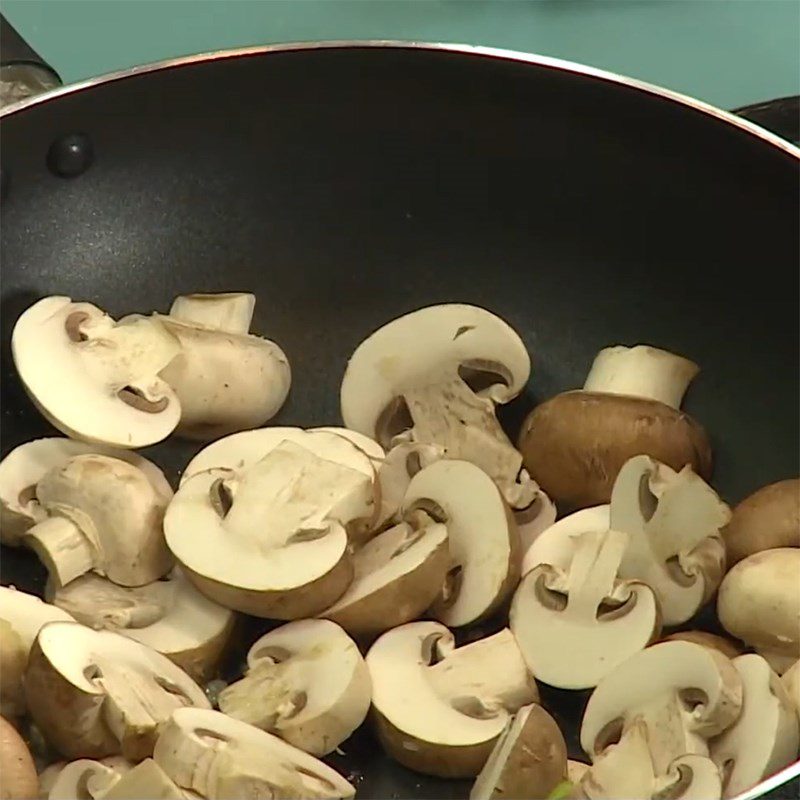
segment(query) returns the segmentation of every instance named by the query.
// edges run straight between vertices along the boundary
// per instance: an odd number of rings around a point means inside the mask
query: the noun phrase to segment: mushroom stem
[[[24,543],[34,551],[46,567],[52,580],[60,588],[94,568],[94,550],[77,525],[65,517],[54,516],[46,519],[29,529],[24,538]]]
[[[627,535],[619,531],[611,530],[603,533],[589,532],[581,535],[569,572],[567,604],[564,613],[565,617],[577,621],[592,621],[597,618],[599,606],[614,593],[617,575],[628,541]]]
[[[676,409],[680,408],[681,402],[689,385],[699,371],[699,367],[692,361],[660,349],[642,345],[632,347],[618,346],[603,349],[597,354],[584,384],[583,390],[589,392],[626,395],[655,400]]]
[[[222,293],[220,294],[194,294],[176,297],[170,309],[169,315],[180,321],[235,334],[249,334],[255,303],[254,295],[247,293]]]

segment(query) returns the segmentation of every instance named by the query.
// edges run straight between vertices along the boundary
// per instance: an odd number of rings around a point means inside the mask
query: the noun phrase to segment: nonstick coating
[[[59,293],[94,302],[114,314],[167,309],[174,294],[196,291],[247,290],[258,295],[254,330],[276,340],[287,352],[295,374],[291,396],[276,423],[310,425],[339,422],[338,389],[347,357],[362,338],[385,321],[419,306],[447,301],[476,302],[503,316],[522,334],[535,364],[527,393],[503,414],[513,435],[530,405],[581,384],[594,353],[607,344],[646,342],[689,356],[704,369],[687,397],[686,408],[711,431],[718,460],[714,484],[730,503],[768,482],[798,474],[798,170],[795,158],[748,132],[680,103],[608,80],[503,58],[435,50],[361,47],[255,54],[155,71],[79,91],[8,116],[3,120],[2,293],[2,450],[52,432],[22,392],[7,349],[16,316],[37,297]],[[355,777],[363,797],[464,797],[469,785],[415,776],[385,758],[364,730],[344,746],[347,756],[332,760]],[[47,167],[48,149],[77,132],[93,147],[93,162],[79,177],[59,177]],[[3,549],[3,581],[40,589],[42,573],[28,555]],[[548,691],[544,700],[574,731],[585,696]],[[172,442],[152,449],[153,458],[176,472],[198,447]]]

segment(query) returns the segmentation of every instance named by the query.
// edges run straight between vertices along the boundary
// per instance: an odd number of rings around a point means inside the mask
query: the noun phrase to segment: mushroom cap
[[[165,439],[177,426],[181,411],[176,395],[157,373],[179,353],[180,346],[173,336],[160,325],[149,320],[135,320],[128,324],[117,324],[99,309],[89,303],[73,303],[70,298],[54,296],[42,299],[27,309],[16,322],[12,335],[12,354],[22,384],[43,415],[69,437],[127,448],[143,447]]]
[[[42,628],[31,650],[25,678],[25,693],[31,716],[51,744],[66,758],[99,758],[120,753],[131,760],[140,760],[151,754],[157,730],[175,709],[188,705],[206,708],[210,706],[202,689],[166,657],[135,641],[110,631],[94,631],[75,622],[50,622]]]
[[[667,636],[663,637],[662,641],[687,641],[696,643],[715,650],[724,656],[730,659],[735,658],[743,653],[743,649],[740,644],[733,640],[719,635],[700,630],[687,630],[673,633]]]
[[[207,800],[250,797],[302,798],[306,800],[348,800],[355,795],[355,789],[337,772],[312,756],[271,734],[215,711],[186,708],[176,711],[162,729],[153,754],[154,760],[174,782],[183,788],[197,793]]]
[[[710,442],[704,429],[686,413],[654,400],[629,396],[578,390],[560,394],[536,407],[523,423],[518,443],[525,467],[533,478],[562,511],[587,507],[609,502],[615,479],[622,466],[633,456],[646,454],[678,471],[688,464],[706,480],[712,474],[712,454]]]
[[[757,552],[782,547],[800,547],[800,479],[790,479],[767,485],[747,497],[734,508],[731,520],[722,532],[726,547],[729,565],[734,565],[744,558]]]
[[[22,738],[11,723],[4,718],[0,716],[0,798],[11,800],[36,800],[39,796],[39,782],[35,766],[30,751]]]
[[[736,564],[725,576],[719,589],[717,608],[720,622],[729,633],[756,648],[795,658],[800,657],[800,548],[776,548],[755,553]]]
[[[476,393],[501,403],[509,402],[523,390],[530,373],[530,358],[520,337],[507,323],[490,312],[475,306],[453,303],[422,308],[395,319],[375,331],[356,348],[348,363],[342,383],[340,395],[342,414],[346,426],[378,439],[378,422],[393,401],[407,389],[441,379],[445,375],[458,373],[459,369],[475,370],[489,376],[490,384]]]
[[[443,524],[431,524],[416,532],[406,523],[401,523],[367,541],[353,556],[353,581],[342,596],[320,615],[337,623],[353,636],[370,637],[418,618],[426,611],[440,594],[450,563],[447,529]]]
[[[467,461],[440,460],[424,468],[411,479],[403,503],[404,514],[421,509],[446,526],[452,566],[450,573],[451,579],[446,585],[441,598],[429,609],[432,616],[447,625],[457,627],[473,623],[491,614],[513,592],[519,577],[519,545],[514,518],[495,483],[478,467]]]
[[[710,755],[724,775],[724,797],[733,797],[796,760],[800,740],[797,716],[785,688],[764,659],[755,654],[746,654],[735,658],[732,662],[740,676],[743,687],[743,703],[741,713],[736,721],[710,743]]]
[[[62,466],[72,457],[77,455],[96,454],[104,455],[128,462],[142,471],[158,494],[164,498],[165,504],[171,499],[173,492],[161,469],[152,462],[137,453],[96,443],[92,444],[60,437],[48,437],[27,442],[15,448],[0,463],[0,539],[5,544],[14,546],[20,544],[20,539],[29,528],[45,516],[36,503],[35,486],[50,469]]]
[[[244,678],[223,690],[219,697],[219,708],[225,714],[274,733],[295,746],[314,755],[323,756],[333,751],[361,725],[369,709],[371,697],[370,675],[356,644],[339,626],[328,620],[316,619],[291,622],[269,632],[254,643],[248,654],[248,673]]]

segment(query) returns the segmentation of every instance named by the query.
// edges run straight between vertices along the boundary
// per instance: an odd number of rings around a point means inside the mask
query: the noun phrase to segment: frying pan
[[[391,318],[423,305],[452,301],[481,304],[508,320],[520,333],[534,358],[530,387],[502,418],[512,434],[533,404],[581,384],[595,352],[608,344],[646,342],[689,356],[704,368],[685,405],[711,432],[717,459],[714,487],[732,504],[765,483],[799,474],[798,233],[800,152],[785,140],[742,119],[670,92],[574,64],[517,53],[468,47],[365,42],[275,46],[191,57],[127,71],[25,100],[2,113],[2,451],[52,432],[21,390],[7,347],[18,313],[43,294],[64,294],[96,303],[114,315],[165,308],[177,293],[247,289],[258,296],[254,329],[280,343],[293,363],[293,390],[276,423],[311,426],[339,421],[338,389],[348,355],[367,334]],[[470,784],[416,776],[387,759],[363,728],[331,762],[354,780],[362,797],[466,797]],[[2,579],[33,591],[42,590],[43,572],[30,554],[3,550]],[[567,731],[576,730],[587,694],[544,689],[544,701]],[[172,439],[149,454],[175,475],[198,447]],[[773,797],[797,797],[795,783],[782,786]],[[711,611],[702,623],[714,629]]]

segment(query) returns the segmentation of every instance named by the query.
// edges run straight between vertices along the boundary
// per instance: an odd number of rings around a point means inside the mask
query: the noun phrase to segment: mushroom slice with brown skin
[[[800,547],[800,479],[790,479],[767,485],[746,498],[734,508],[731,520],[722,532],[726,547],[729,565],[734,565],[744,558],[757,552],[783,547]]]
[[[36,484],[51,469],[62,466],[74,455],[100,454],[126,461],[141,470],[151,483],[158,494],[164,497],[166,503],[172,496],[172,490],[162,471],[152,462],[132,451],[58,437],[50,437],[27,442],[15,448],[0,463],[0,540],[5,544],[13,546],[21,544],[21,538],[27,530],[46,516],[36,500]]]
[[[252,293],[227,292],[225,293],[197,293],[175,297],[169,312],[170,317],[185,323],[235,334],[248,334],[252,321],[256,300]]]
[[[764,659],[755,654],[746,654],[735,658],[732,662],[739,674],[743,685],[743,704],[740,716],[730,727],[710,742],[710,755],[723,774],[723,797],[732,797],[749,788],[794,761],[797,756],[800,739],[797,716],[785,688]]]
[[[563,736],[555,721],[540,705],[532,704],[521,708],[507,724],[474,784],[470,793],[471,800],[490,800],[494,798],[516,798],[520,800],[536,800],[547,797],[562,779],[567,769],[567,751]]]
[[[379,738],[387,753],[406,767],[424,773],[444,777],[474,777],[480,772],[511,715],[523,706],[538,701],[538,691],[511,633],[506,629],[492,636],[455,649],[453,636],[447,628],[437,622],[416,622],[387,631],[370,648],[365,659],[372,679],[374,717]]]
[[[41,478],[36,487],[37,500],[46,517],[27,531],[22,542],[33,549],[46,566],[55,585],[62,586],[89,571],[94,571],[123,586],[140,586],[158,579],[172,568],[172,559],[163,540],[162,521],[168,498],[158,493],[142,470],[127,462],[101,455],[79,455],[69,459],[61,466],[52,469]]]
[[[656,775],[664,774],[674,759],[686,754],[708,755],[707,740],[723,731],[738,719],[742,706],[742,680],[730,660],[713,650],[691,642],[673,641],[656,644],[630,657],[602,680],[593,692],[585,709],[580,734],[581,745],[594,761],[605,749],[627,731],[636,720],[641,720],[647,729],[647,737]]]
[[[670,634],[670,635],[663,637],[662,641],[687,641],[696,643],[715,650],[729,659],[733,659],[742,654],[743,650],[739,643],[731,639],[701,630],[688,630]]]
[[[776,548],[755,553],[736,564],[726,575],[720,587],[717,603],[717,610],[720,622],[728,632],[756,649],[780,674],[800,657],[800,548]]]
[[[530,475],[555,502],[562,511],[605,503],[610,500],[612,487],[620,469],[633,455],[646,454],[678,470],[688,464],[705,479],[710,478],[712,467],[711,445],[705,432],[689,415],[679,410],[682,397],[699,370],[696,364],[682,357],[645,345],[630,347],[616,346],[601,350],[596,357],[582,390],[564,392],[536,407],[524,422],[519,439],[519,447]]]
[[[206,800],[245,800],[249,798],[296,798],[306,800],[348,800],[355,795],[355,788],[333,769],[312,756],[271,734],[215,711],[185,708],[175,712],[160,734],[153,755],[154,760],[176,784],[199,795]]]
[[[610,527],[627,533],[630,538],[619,571],[620,578],[639,579],[653,588],[659,601],[664,624],[668,626],[681,624],[690,618],[715,592],[725,571],[725,548],[718,531],[730,520],[730,510],[711,487],[687,466],[678,473],[647,456],[638,456],[629,460],[621,469],[614,485],[610,507]]]
[[[369,672],[355,643],[339,626],[330,621],[316,619],[291,622],[268,633],[255,642],[248,653],[248,670],[245,677],[224,689],[219,695],[219,710],[229,716],[268,731],[312,755],[323,756],[333,751],[362,724],[370,707],[371,689]]]
[[[192,581],[202,593],[226,607],[274,619],[294,619],[316,615],[340,598],[352,579],[352,566],[348,549],[347,528],[374,512],[374,492],[372,482],[364,473],[318,456],[312,450],[285,440],[252,466],[241,470],[210,470],[196,475],[181,486],[165,515],[164,530],[168,545]],[[330,435],[347,445],[343,438]]]
[[[658,604],[653,591],[645,584],[634,581],[619,581],[616,576],[627,542],[627,535],[610,529],[604,533],[581,534],[570,567],[566,570],[544,564],[537,566],[523,578],[512,601],[509,624],[529,668],[539,680],[559,688],[578,689],[592,687],[630,656],[647,646],[660,632]]]
[[[450,566],[447,530],[444,525],[435,523],[419,528],[403,522],[379,534],[362,546],[353,556],[354,579],[342,596],[319,616],[335,622],[355,637],[371,638],[385,631],[421,617],[439,595]]]
[[[175,429],[181,414],[180,404],[173,390],[158,375],[180,352],[179,342],[157,321],[140,319],[117,323],[98,308],[88,303],[73,303],[68,297],[45,297],[26,310],[15,323],[11,343],[13,358],[23,385],[39,409],[50,422],[70,437],[125,448],[139,448],[161,441]]]
[[[121,587],[98,575],[89,573],[56,590],[51,599],[55,605],[67,611],[78,621],[94,629],[115,631],[148,646],[166,656],[195,680],[202,681],[210,677],[218,663],[231,637],[235,617],[234,612],[215,603],[204,596],[188,581],[179,568],[175,568],[167,577],[141,587]]]
[[[407,520],[417,511],[428,521],[444,523],[447,532],[451,563],[440,597],[430,608],[430,615],[447,625],[457,627],[471,624],[489,615],[507,599],[519,580],[519,544],[513,516],[495,483],[480,468],[468,461],[440,460],[423,469],[412,478],[403,501],[403,515]]]
[[[190,705],[208,709],[209,704],[203,691],[184,672],[165,657],[138,642],[109,631],[95,631],[74,622],[52,622],[42,628],[31,651],[25,678],[25,692],[29,710],[35,722],[52,745],[67,758],[97,758],[120,753],[130,760],[140,760],[150,755],[158,730],[175,709]]]
[[[38,777],[32,756],[26,744],[12,724],[3,717],[0,717],[0,797],[4,800],[37,800],[39,793]]]
[[[781,677],[782,683],[787,692],[788,696],[794,707],[799,721],[800,719],[800,660],[797,660]]]
[[[525,508],[533,501],[537,487],[521,469],[522,460],[495,418],[495,406],[510,401],[522,391],[530,375],[530,358],[518,334],[500,318],[482,308],[460,304],[446,304],[419,309],[387,323],[362,342],[351,356],[343,379],[340,396],[344,424],[375,439],[386,448],[405,440],[442,446],[448,458],[474,462],[496,481],[508,503],[515,508]]]

